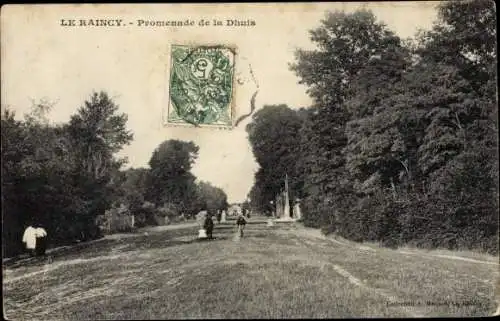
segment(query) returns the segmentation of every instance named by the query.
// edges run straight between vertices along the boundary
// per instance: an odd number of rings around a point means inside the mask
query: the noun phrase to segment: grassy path
[[[230,318],[301,318],[384,317],[452,316],[489,316],[495,311],[494,282],[498,276],[498,265],[432,256],[423,252],[407,256],[395,250],[361,246],[317,236],[294,224],[279,224],[268,228],[263,220],[254,217],[247,226],[245,237],[237,241],[233,238],[235,230],[233,221],[215,226],[215,241],[196,241],[197,225],[174,229],[150,229],[147,235],[139,233],[133,236],[103,240],[65,253],[51,255],[42,260],[4,266],[4,310],[10,319],[51,320],[108,319]]]

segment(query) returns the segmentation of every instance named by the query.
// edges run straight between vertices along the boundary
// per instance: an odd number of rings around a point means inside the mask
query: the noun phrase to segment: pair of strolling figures
[[[47,246],[47,233],[45,229],[39,224],[34,224],[28,226],[23,233],[22,242],[25,243],[26,249],[31,256],[44,256]]]

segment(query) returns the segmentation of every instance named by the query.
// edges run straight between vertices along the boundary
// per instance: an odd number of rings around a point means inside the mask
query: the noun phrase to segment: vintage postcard
[[[9,320],[75,320],[376,318],[471,317],[491,316],[500,314],[499,205],[496,7],[491,0],[458,1],[148,4],[9,4],[0,9],[3,316]]]

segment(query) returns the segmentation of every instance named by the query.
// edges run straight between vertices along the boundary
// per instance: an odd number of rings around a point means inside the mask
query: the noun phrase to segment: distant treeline
[[[115,154],[132,141],[134,135],[126,129],[127,115],[118,112],[118,107],[105,92],[93,93],[67,124],[51,124],[46,117],[52,104],[48,101],[33,104],[32,113],[25,115],[24,120],[18,120],[10,109],[5,109],[2,113],[1,125],[2,189],[2,235],[3,257],[15,255],[23,251],[22,235],[25,228],[33,223],[43,224],[48,233],[49,241],[53,246],[94,239],[101,236],[105,226],[110,226],[110,221],[124,221],[134,215],[136,219],[135,226],[159,224],[158,217],[167,222],[183,214],[185,218],[204,208],[213,211],[227,207],[227,197],[222,190],[203,182],[195,183],[195,177],[190,173],[191,167],[197,156],[198,148],[194,143],[171,140],[163,142],[154,152],[149,163],[150,168],[120,170],[127,160],[116,158]]]
[[[293,110],[284,105],[266,107],[256,113],[247,128],[255,157],[260,166],[250,196],[254,208],[268,212],[272,210],[271,202],[283,186],[284,173],[289,175],[292,198],[301,198],[305,223],[356,241],[378,241],[388,246],[407,244],[426,247],[468,248],[498,252],[498,136],[496,81],[496,19],[494,2],[488,1],[450,2],[439,5],[437,20],[430,31],[420,32],[412,39],[403,41],[375,17],[371,11],[361,10],[348,14],[341,12],[328,13],[317,29],[310,31],[311,39],[317,46],[316,50],[297,50],[295,63],[289,66],[306,86],[314,102],[312,107]]]

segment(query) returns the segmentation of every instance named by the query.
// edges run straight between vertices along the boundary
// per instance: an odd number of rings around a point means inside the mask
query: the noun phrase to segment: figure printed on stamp
[[[168,115],[167,122],[172,123],[188,123],[196,125],[213,125],[232,126],[232,112],[231,108],[234,70],[234,50],[228,47],[212,46],[183,46],[173,45],[171,53],[170,92]]]

